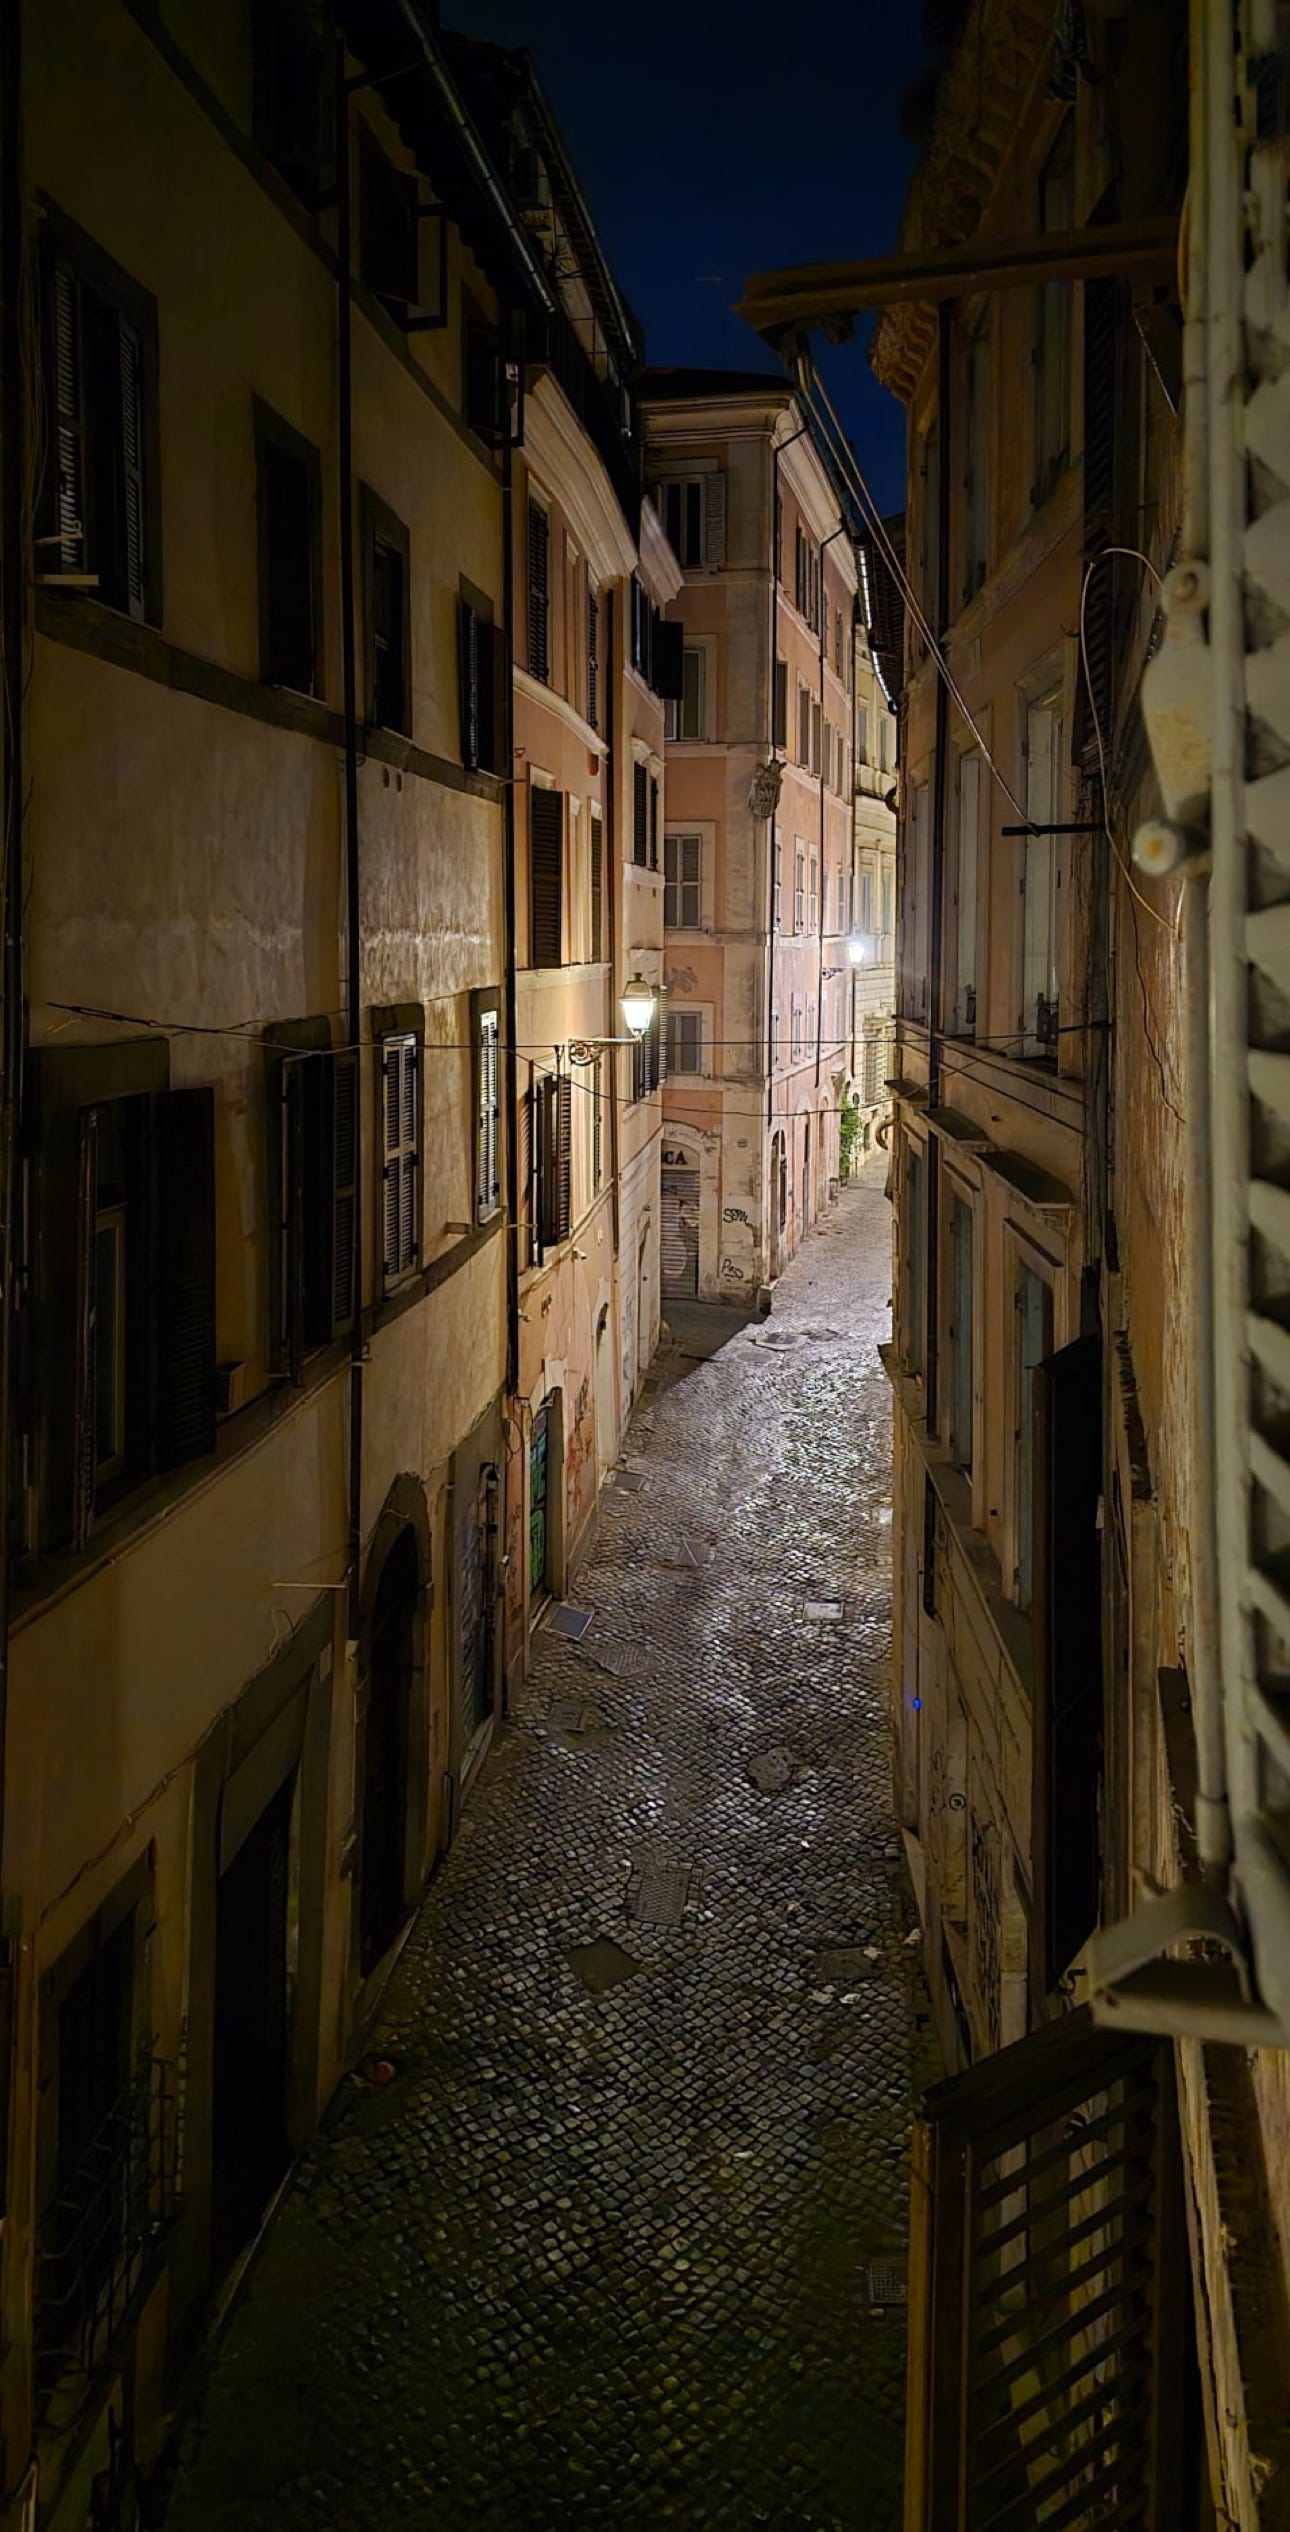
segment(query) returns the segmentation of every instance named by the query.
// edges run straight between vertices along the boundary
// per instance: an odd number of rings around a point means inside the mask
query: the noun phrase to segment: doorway
[[[663,1290],[666,1297],[697,1297],[699,1286],[699,1170],[691,1167],[665,1166],[661,1173],[661,1257]]]
[[[811,1121],[808,1116],[804,1123],[804,1147],[801,1177],[802,1199],[802,1219],[801,1228],[803,1232],[810,1227],[813,1214],[812,1144]]]
[[[406,1917],[409,1706],[420,1592],[417,1546],[411,1527],[402,1528],[381,1568],[369,1629],[364,1747],[360,1892],[360,1967],[367,1977],[389,1948]]]
[[[595,1379],[597,1464],[599,1480],[603,1483],[617,1456],[616,1410],[613,1348],[610,1336],[610,1311],[607,1301],[599,1311],[596,1327]]]
[[[294,1768],[264,1809],[219,1879],[217,1888],[212,2121],[212,2262],[216,2276],[223,2272],[254,2233],[290,2159],[287,2122],[290,2039],[289,1934],[293,1813],[297,1777]]]
[[[550,1549],[549,1524],[549,1468],[551,1409],[549,1400],[545,1400],[535,1413],[531,1429],[529,1455],[529,1599],[531,1613],[547,1592]]]
[[[788,1170],[786,1140],[782,1129],[772,1137],[771,1156],[772,1237],[771,1241],[770,1272],[772,1280],[779,1276],[783,1268],[788,1209]]]

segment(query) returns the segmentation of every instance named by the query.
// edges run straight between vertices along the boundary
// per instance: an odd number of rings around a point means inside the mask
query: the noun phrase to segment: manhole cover
[[[897,2262],[878,2262],[869,2264],[866,2273],[867,2300],[872,2310],[881,2310],[893,2306],[904,2306],[908,2299],[906,2270]]]
[[[797,1332],[786,1330],[765,1330],[752,1335],[751,1342],[764,1350],[785,1351],[796,1349],[803,1340]]]
[[[655,1656],[650,1647],[638,1643],[620,1647],[606,1646],[594,1649],[587,1647],[588,1656],[601,1670],[614,1677],[625,1678],[644,1676],[652,1668]]]
[[[572,1949],[568,1955],[570,1965],[583,1984],[594,1994],[603,1994],[636,1974],[642,1965],[611,1938],[600,1936],[590,1944]]]
[[[569,1604],[560,1603],[556,1605],[549,1619],[550,1631],[575,1642],[580,1641],[594,1622],[594,1611],[579,1609]]]
[[[550,1731],[563,1740],[576,1745],[596,1745],[612,1737],[612,1728],[603,1713],[595,1706],[575,1699],[559,1698],[553,1700],[548,1710],[547,1720]]]
[[[806,1601],[805,1606],[805,1616],[811,1621],[836,1621],[841,1619],[844,1613],[844,1605],[841,1601],[831,1600],[827,1601]]]
[[[635,1864],[629,1880],[626,1903],[626,1915],[640,1923],[657,1926],[673,1926],[681,1921],[690,1896],[693,1873],[691,1868],[675,1862],[646,1861]]]
[[[615,1473],[614,1482],[618,1490],[627,1493],[637,1493],[645,1489],[646,1480],[643,1474],[635,1471],[619,1469]]]

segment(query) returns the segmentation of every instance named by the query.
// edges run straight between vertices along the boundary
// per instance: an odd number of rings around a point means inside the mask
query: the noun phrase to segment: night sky
[[[898,99],[923,61],[920,7],[873,0],[799,0],[795,9],[770,0],[656,0],[646,9],[621,0],[444,0],[445,23],[490,40],[532,50],[541,85],[560,122],[610,263],[644,327],[651,362],[754,368],[774,364],[733,310],[747,273],[780,265],[877,253],[892,248],[913,154],[898,129]],[[851,343],[833,350],[817,340],[818,362],[883,509],[903,506],[903,409],[872,379],[865,354],[871,320],[862,320]]]

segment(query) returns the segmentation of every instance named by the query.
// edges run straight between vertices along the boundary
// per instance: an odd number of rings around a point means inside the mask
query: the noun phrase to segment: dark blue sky
[[[917,0],[797,0],[796,8],[765,0],[656,0],[646,9],[624,0],[444,0],[444,21],[467,32],[533,51],[541,84],[561,123],[611,264],[646,331],[648,358],[657,363],[757,367],[770,359],[731,309],[749,272],[779,265],[884,252],[893,246],[912,155],[896,120],[900,94],[923,61]],[[867,321],[850,344],[832,350],[818,342],[819,363],[883,509],[903,506],[903,410],[874,380],[866,363]]]

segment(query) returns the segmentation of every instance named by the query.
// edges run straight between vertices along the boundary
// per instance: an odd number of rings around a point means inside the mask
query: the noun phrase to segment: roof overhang
[[[847,338],[857,313],[911,302],[934,306],[943,300],[1059,279],[1093,279],[1118,273],[1173,274],[1177,266],[1179,222],[1174,216],[1009,238],[975,237],[959,245],[929,245],[860,261],[800,266],[750,276],[737,311],[762,337],[777,341],[821,327],[836,341]]]

